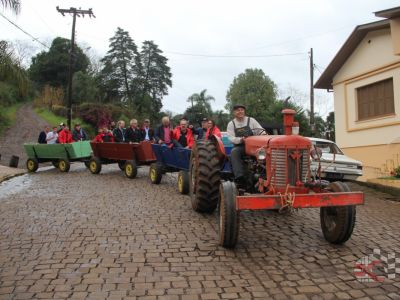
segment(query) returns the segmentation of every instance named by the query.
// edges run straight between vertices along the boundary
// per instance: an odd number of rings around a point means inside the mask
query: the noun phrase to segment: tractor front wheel
[[[154,163],[150,165],[149,173],[149,177],[152,183],[154,184],[158,184],[161,182],[162,178],[163,170],[163,166],[159,163]]]
[[[333,206],[331,207],[321,207],[320,212],[320,218],[322,231],[325,239],[329,242],[335,244],[341,244],[347,241],[351,236],[354,228],[356,217],[356,210],[355,206]],[[351,192],[351,191],[347,184],[337,181],[338,182],[333,182],[328,186],[328,190],[332,192]]]
[[[137,175],[137,165],[135,160],[127,160],[124,167],[124,172],[126,176],[127,177],[131,179],[135,178]]]
[[[190,160],[190,192],[192,207],[195,211],[202,213],[212,213],[216,208],[218,204],[218,200],[220,179],[220,165],[216,146],[212,143],[207,141],[205,142],[201,141],[196,143],[195,147],[193,148]]]
[[[69,172],[70,168],[70,162],[66,159],[60,159],[58,163],[58,167],[61,172]]]
[[[89,162],[89,169],[92,174],[99,174],[101,171],[102,164],[100,159],[96,157],[92,157]]]
[[[39,166],[38,160],[34,158],[29,158],[26,163],[26,165],[28,172],[36,172]]]
[[[239,217],[240,217],[239,213],[236,209],[236,201],[237,191],[236,187],[234,183],[229,181],[225,181],[220,186],[220,194],[219,205],[218,209],[219,213],[218,221],[219,225],[219,241],[220,245],[226,248],[231,248],[235,247],[238,239],[239,229]]]
[[[189,193],[190,186],[189,185],[189,175],[187,171],[185,171],[181,170],[178,175],[178,189],[181,194],[185,195]]]

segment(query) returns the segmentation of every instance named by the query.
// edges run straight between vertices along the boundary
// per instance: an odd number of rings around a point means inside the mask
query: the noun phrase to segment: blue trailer
[[[158,161],[150,165],[149,177],[153,184],[159,184],[162,179],[162,175],[166,173],[179,172],[178,177],[178,189],[181,194],[188,194],[190,190],[190,181],[189,170],[192,153],[191,149],[175,147],[170,147],[164,144],[152,144],[152,149]],[[231,174],[231,168],[229,159],[226,160],[221,168],[221,173]],[[225,150],[228,156],[228,158],[233,145],[228,141],[224,142]]]

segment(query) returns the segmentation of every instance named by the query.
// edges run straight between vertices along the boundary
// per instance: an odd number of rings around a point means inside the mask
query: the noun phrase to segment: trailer
[[[89,141],[79,141],[74,143],[64,144],[49,144],[27,143],[23,145],[28,157],[26,164],[26,166],[29,172],[36,172],[40,163],[51,162],[55,168],[59,168],[60,171],[67,172],[70,170],[70,164],[73,162],[84,162],[87,167],[92,151]]]
[[[139,143],[109,143],[105,142],[101,143],[97,142],[90,142],[90,145],[93,151],[93,155],[90,160],[89,165],[89,169],[92,174],[99,174],[103,164],[113,164],[117,163],[119,167],[129,179],[137,177],[137,170],[139,166],[148,165],[156,161],[156,158],[152,150],[152,143],[148,141],[143,141]]]

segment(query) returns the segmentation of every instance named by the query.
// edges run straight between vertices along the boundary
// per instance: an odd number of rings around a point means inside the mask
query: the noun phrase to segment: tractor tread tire
[[[178,188],[180,193],[184,195],[186,195],[189,193],[190,187],[190,181],[188,172],[186,171],[181,170],[180,172],[179,170],[178,181]],[[181,180],[181,184],[180,182]]]
[[[230,181],[227,181],[220,184],[220,200],[218,209],[219,213],[218,215],[219,231],[219,244],[226,248],[234,248],[236,245],[238,239],[240,226],[240,213],[236,209],[236,201],[237,191],[236,187],[234,183]]]
[[[333,244],[341,244],[347,241],[351,236],[355,225],[356,217],[356,207],[353,205],[349,206],[327,207],[321,207],[320,212],[321,227],[323,232],[324,238],[329,242]],[[327,188],[332,192],[351,192],[351,191],[347,184],[342,182],[337,181],[331,183]],[[325,219],[330,209],[335,209],[337,214],[337,221],[334,230],[330,230],[326,224]]]
[[[216,208],[218,204],[220,179],[220,162],[219,162],[217,150],[214,144],[209,142],[197,142],[192,152],[190,163],[190,190],[192,207],[196,211],[202,213],[212,213]]]

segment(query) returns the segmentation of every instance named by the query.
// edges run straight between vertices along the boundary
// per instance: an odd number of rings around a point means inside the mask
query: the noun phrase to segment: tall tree
[[[48,52],[43,51],[32,58],[32,63],[30,67],[29,72],[32,81],[36,82],[39,86],[43,86],[47,84],[54,87],[61,87],[66,88],[68,81],[69,55],[70,47],[70,40],[60,37],[54,39]],[[89,60],[80,47],[76,46],[72,66],[74,72],[82,71],[85,72],[89,64]]]
[[[209,118],[211,117],[213,113],[210,102],[215,100],[214,96],[208,95],[207,94],[207,90],[205,89],[199,93],[195,93],[188,97],[187,102],[191,103],[191,106],[187,108],[184,114],[189,120],[196,123],[201,121],[201,119],[205,117]]]
[[[1,6],[6,9],[10,9],[12,11],[16,14],[18,14],[20,12],[21,4],[19,0],[0,0]]]
[[[265,120],[268,116],[267,113],[270,106],[275,102],[277,94],[277,88],[274,82],[260,69],[246,69],[244,73],[242,73],[235,77],[226,94],[227,101],[226,108],[230,111],[235,104],[240,103],[247,106],[247,114],[261,121]]]
[[[132,82],[134,86],[140,86],[141,90],[141,94],[136,103],[138,113],[141,115],[144,110],[143,104],[147,103],[145,98],[149,98],[150,102],[147,108],[158,113],[162,107],[162,98],[168,94],[168,87],[172,86],[170,67],[167,65],[168,59],[161,54],[163,53],[153,41],[144,41],[142,47],[140,54],[142,69],[140,80]]]
[[[134,41],[130,36],[128,32],[119,27],[118,26],[116,33],[110,40],[109,49],[106,56],[101,61],[104,65],[100,75],[100,79],[103,85],[108,86],[113,92],[112,94],[118,93],[121,97],[121,101],[131,106],[134,104],[134,96],[136,92],[135,87],[132,83],[140,75],[142,68],[137,47]]]

